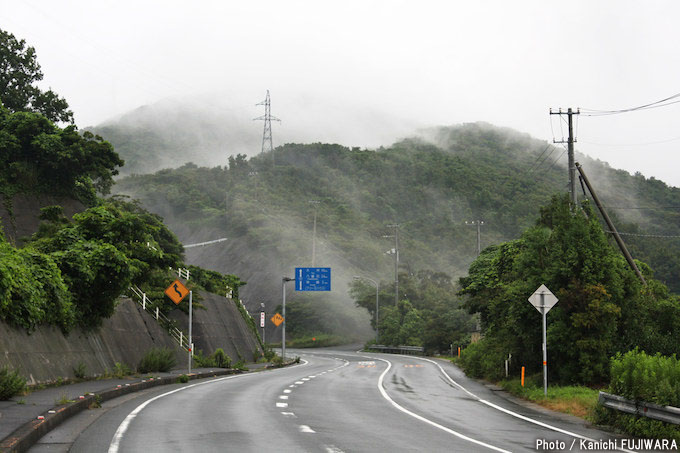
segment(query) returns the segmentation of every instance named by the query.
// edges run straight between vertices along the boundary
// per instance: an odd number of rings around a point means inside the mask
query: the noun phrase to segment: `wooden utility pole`
[[[575,112],[570,108],[568,108],[567,112],[563,112],[561,108],[556,112],[550,111],[550,115],[559,115],[561,120],[562,115],[567,115],[568,121],[568,137],[566,141],[562,138],[561,140],[555,140],[553,137],[553,143],[560,144],[567,143],[569,184],[570,200],[573,208],[577,206],[578,200],[577,201],[576,180],[576,170],[574,152],[574,144],[576,141],[574,134],[573,115],[581,114],[579,110]]]

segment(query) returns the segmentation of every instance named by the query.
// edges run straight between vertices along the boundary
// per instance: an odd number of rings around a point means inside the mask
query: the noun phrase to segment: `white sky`
[[[272,113],[286,120],[287,108],[293,113],[304,109],[304,100],[346,106],[348,116],[359,110],[382,112],[417,126],[442,125],[479,121],[510,127],[544,140],[561,139],[560,123],[555,117],[551,128],[549,108],[621,109],[641,105],[680,93],[680,14],[680,2],[607,0],[533,1],[354,1],[290,0],[220,1],[0,0],[0,27],[35,47],[48,86],[67,99],[81,128],[94,125],[138,107],[167,98],[218,93],[239,109],[252,107],[252,118],[263,113],[252,105],[262,100],[266,89],[272,91]],[[577,150],[631,172],[638,171],[679,187],[680,103],[663,108],[603,117],[579,117]]]

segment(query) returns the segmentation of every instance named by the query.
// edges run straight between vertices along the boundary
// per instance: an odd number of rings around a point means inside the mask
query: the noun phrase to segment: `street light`
[[[285,283],[291,281],[295,281],[295,278],[282,277],[282,315],[283,319],[282,328],[282,358],[285,362],[286,334],[285,336],[286,330],[285,331],[286,324],[286,307],[285,303],[286,299],[286,292]]]
[[[380,343],[379,342],[379,286],[379,282],[367,277],[357,276],[352,277],[356,280],[360,280],[363,279],[372,282],[376,288],[376,306],[375,315],[376,337],[376,344]]]

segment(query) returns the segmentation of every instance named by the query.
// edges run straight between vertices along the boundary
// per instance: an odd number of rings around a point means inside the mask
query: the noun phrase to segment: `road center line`
[[[493,450],[505,453],[511,453],[507,450],[505,450],[469,437],[421,416],[401,406],[392,399],[387,393],[383,385],[383,381],[385,376],[392,366],[391,362],[387,360],[379,358],[375,358],[389,364],[384,372],[380,376],[378,380],[378,388],[383,397],[391,403],[396,408],[406,414],[455,436],[462,439]]]

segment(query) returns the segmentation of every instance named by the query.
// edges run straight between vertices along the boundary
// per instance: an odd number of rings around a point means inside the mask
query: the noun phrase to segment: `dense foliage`
[[[96,190],[107,194],[113,183],[113,177],[117,172],[116,167],[122,166],[123,162],[114,151],[112,145],[101,138],[90,133],[79,134],[75,126],[59,128],[42,115],[37,113],[20,112],[12,113],[0,106],[0,192],[7,198],[18,192],[27,193],[49,193],[55,195],[64,195],[78,199],[88,205],[94,205],[96,198]]]
[[[72,222],[61,216],[59,207],[50,207],[43,210],[45,222],[25,248],[18,249],[5,242],[0,242],[0,318],[9,323],[30,330],[41,324],[53,324],[66,331],[75,326],[89,328],[98,326],[103,319],[112,315],[116,300],[132,283],[143,285],[159,273],[167,278],[167,268],[181,263],[182,246],[157,216],[146,212],[136,204],[115,200],[109,200],[74,216]]]
[[[448,352],[451,346],[468,343],[470,334],[476,327],[476,320],[461,308],[461,302],[456,293],[456,288],[448,275],[430,271],[420,271],[415,274],[401,273],[399,277],[399,302],[395,306],[394,286],[393,282],[380,282],[379,301],[379,336],[377,340],[379,344],[422,346],[429,352]],[[375,328],[376,290],[375,286],[367,284],[362,280],[355,280],[349,289],[357,305],[366,309],[371,315],[371,325]]]
[[[73,114],[68,108],[67,102],[51,90],[43,91],[35,84],[44,78],[34,48],[26,45],[25,40],[19,40],[12,34],[0,29],[0,104],[12,112],[24,111],[40,113],[53,122],[73,122]]]
[[[464,275],[475,257],[476,231],[464,222],[483,218],[482,247],[515,239],[532,226],[539,207],[548,203],[553,193],[562,192],[566,176],[562,167],[545,165],[540,172],[530,172],[547,144],[518,133],[483,124],[471,124],[437,130],[432,142],[416,139],[405,140],[388,148],[369,150],[326,144],[289,144],[275,149],[276,166],[270,153],[248,159],[244,155],[232,156],[225,167],[201,168],[189,163],[176,170],[162,170],[152,175],[126,177],[118,183],[115,190],[141,198],[143,205],[162,215],[180,237],[197,242],[222,237],[230,237],[224,244],[191,252],[195,259],[221,272],[248,276],[247,299],[267,301],[270,310],[278,302],[271,295],[281,292],[271,275],[285,275],[294,266],[311,264],[313,216],[317,212],[316,264],[333,265],[335,281],[346,283],[355,275],[368,275],[388,282],[393,271],[392,257],[384,254],[395,242],[381,236],[394,233],[387,224],[400,223],[400,273],[413,274],[428,268],[457,278]],[[653,179],[610,169],[604,164],[581,157],[581,162],[606,203],[613,207],[648,206],[650,211],[610,209],[620,231],[680,234],[678,214],[663,207],[678,205],[679,191]],[[635,257],[649,263],[655,270],[655,277],[680,292],[680,240],[625,236]],[[317,296],[316,303],[299,302],[309,323],[323,320],[330,304],[338,308],[345,326],[356,324],[357,318],[334,294]],[[598,239],[602,243],[612,242],[605,234]],[[313,206],[309,200],[321,202]]]
[[[651,278],[648,266],[639,263],[647,275],[648,287],[643,287],[620,254],[610,246],[597,218],[587,203],[578,212],[571,212],[566,197],[555,197],[549,205],[541,209],[541,216],[536,226],[526,231],[519,239],[488,248],[470,267],[469,276],[460,279],[463,294],[470,296],[465,304],[471,313],[480,313],[485,338],[464,353],[463,363],[473,375],[497,377],[508,354],[512,354],[514,367],[526,366],[529,373],[541,371],[541,314],[526,300],[541,284],[545,284],[558,298],[560,302],[548,313],[548,347],[551,379],[566,383],[603,383],[609,379],[609,359],[615,352],[624,352],[637,345],[649,351],[670,354],[678,350],[680,344],[673,333],[680,325],[680,302],[661,284]]]
[[[652,403],[664,406],[680,407],[680,363],[675,355],[667,358],[659,354],[649,355],[637,348],[624,354],[617,354],[611,361],[611,379],[608,391],[634,401]],[[598,422],[619,428],[632,435],[644,438],[674,439],[680,443],[680,430],[678,426],[644,417],[640,417],[600,407],[596,414]]]

